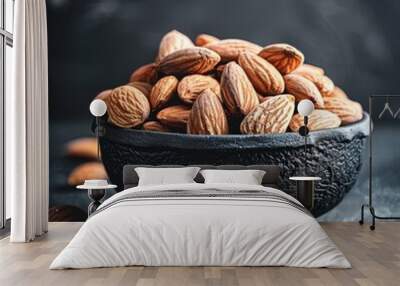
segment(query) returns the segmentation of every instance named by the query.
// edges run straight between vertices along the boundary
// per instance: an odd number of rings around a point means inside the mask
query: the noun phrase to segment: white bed
[[[96,214],[89,218],[69,244],[51,264],[50,269],[107,267],[135,265],[158,266],[276,266],[350,268],[352,266],[323,230],[315,219],[301,208],[296,200],[279,190],[262,186],[231,184],[193,184],[183,184],[134,187],[118,193],[103,203]],[[176,193],[171,196],[163,196],[164,192]],[[195,193],[201,196],[190,196]]]

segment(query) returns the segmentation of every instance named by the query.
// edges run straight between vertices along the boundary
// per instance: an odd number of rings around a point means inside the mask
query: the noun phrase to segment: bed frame
[[[282,180],[281,176],[282,168],[276,165],[250,165],[246,166],[242,165],[187,165],[190,166],[194,166],[199,167],[202,169],[214,169],[237,170],[245,170],[254,169],[267,171],[263,179],[262,184],[264,186],[276,188],[281,190],[281,184]],[[159,165],[155,166],[151,165],[125,165],[123,169],[123,179],[124,189],[132,188],[138,185],[139,178],[135,170],[136,167],[149,167],[158,168],[167,167],[171,168],[176,167],[185,167],[182,165]],[[199,183],[203,183],[204,179],[200,173],[196,176],[195,181]]]

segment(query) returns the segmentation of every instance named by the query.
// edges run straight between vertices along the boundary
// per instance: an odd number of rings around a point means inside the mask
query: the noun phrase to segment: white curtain
[[[45,0],[16,0],[15,4],[14,41],[14,73],[13,95],[6,97],[6,164],[7,168],[6,175],[6,187],[11,189],[11,231],[10,242],[28,242],[47,231],[48,225],[48,74],[47,51],[47,29]]]

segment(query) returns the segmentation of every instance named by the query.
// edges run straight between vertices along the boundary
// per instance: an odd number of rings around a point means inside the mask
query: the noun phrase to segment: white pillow
[[[134,169],[138,175],[139,179],[138,185],[140,186],[155,185],[176,184],[195,183],[194,179],[198,173],[200,169],[199,167],[193,167],[171,168],[154,168],[138,167]]]
[[[223,170],[209,169],[205,169],[200,172],[204,178],[205,184],[216,183],[232,183],[239,184],[258,185],[262,185],[262,180],[266,172],[261,170]]]

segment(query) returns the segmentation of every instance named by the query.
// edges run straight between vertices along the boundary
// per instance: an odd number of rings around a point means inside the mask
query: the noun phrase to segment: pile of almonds
[[[297,103],[303,99],[310,99],[317,109],[309,116],[309,127],[311,131],[328,128],[334,128],[360,120],[363,116],[361,104],[349,99],[343,90],[336,86],[320,67],[304,63],[304,54],[289,44],[273,44],[263,47],[247,41],[238,39],[221,39],[205,34],[198,35],[194,43],[185,35],[175,30],[166,34],[161,40],[158,53],[154,62],[140,67],[133,72],[128,83],[111,90],[102,91],[97,97],[103,99],[107,103],[109,120],[114,125],[125,128],[139,128],[150,131],[173,132],[186,132],[190,134],[205,134],[216,135],[234,133],[251,134],[282,133],[289,131],[297,131],[303,123],[303,117],[295,113]]]

